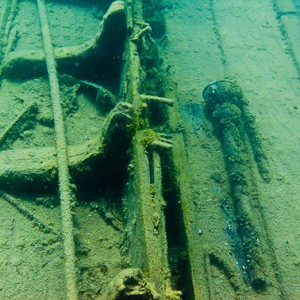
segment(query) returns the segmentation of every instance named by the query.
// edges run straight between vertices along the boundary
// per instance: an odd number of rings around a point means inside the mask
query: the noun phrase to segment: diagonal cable
[[[73,195],[70,182],[70,177],[68,163],[68,152],[63,114],[60,97],[59,85],[53,48],[46,11],[44,0],[37,0],[39,15],[43,38],[45,55],[52,101],[52,107],[53,111],[56,137],[56,146],[58,170],[59,188],[61,207],[62,224],[64,244],[66,281],[67,295],[67,299],[77,300],[76,272],[75,259],[75,250],[73,229],[72,210]]]

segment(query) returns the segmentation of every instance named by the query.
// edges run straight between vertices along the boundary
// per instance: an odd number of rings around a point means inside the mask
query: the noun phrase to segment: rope
[[[60,93],[53,47],[46,12],[44,0],[37,0],[37,2],[43,38],[45,55],[51,94],[56,136],[56,146],[58,170],[59,188],[61,204],[61,211],[63,232],[65,259],[65,263],[67,299],[77,300],[76,274],[75,259],[75,248],[73,230],[73,224],[71,206],[72,208],[73,195],[70,183],[70,179],[68,163],[68,159],[67,146],[63,114],[60,98]]]
[[[10,36],[13,26],[13,22],[17,13],[18,9],[18,0],[6,0],[3,4],[0,17],[0,66],[4,59],[5,55],[8,51],[8,49],[7,49]],[[15,37],[12,37],[11,40],[16,37],[16,31],[15,29],[14,33]],[[15,41],[12,41],[12,45],[13,43]]]

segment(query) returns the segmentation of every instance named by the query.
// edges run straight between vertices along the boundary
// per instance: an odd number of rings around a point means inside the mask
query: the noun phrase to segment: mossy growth
[[[246,273],[250,284],[256,290],[263,290],[266,284],[263,265],[262,252],[259,246],[260,241],[259,236],[259,228],[254,224],[255,218],[252,216],[249,198],[249,192],[254,189],[252,181],[252,169],[249,165],[249,156],[247,143],[245,141],[245,134],[247,133],[255,155],[260,155],[256,161],[264,159],[260,140],[254,126],[255,119],[247,110],[245,101],[241,90],[238,85],[230,81],[223,80],[211,84],[206,87],[203,92],[203,96],[205,100],[207,112],[214,123],[222,143],[224,156],[226,163],[227,171],[230,182],[233,204],[235,211],[238,233],[240,241],[240,246],[243,251],[243,255],[246,262]]]
[[[141,140],[142,145],[147,149],[149,148],[155,139],[155,133],[154,131],[150,129],[146,129],[145,131],[144,129],[144,136]]]
[[[235,105],[231,103],[225,102],[214,110],[212,114],[213,118],[217,121],[217,123],[223,127],[234,124],[239,127],[241,123],[241,112],[239,108]]]
[[[223,142],[224,148],[227,148],[228,144],[232,144],[229,146],[236,146],[244,144],[238,152],[242,153],[243,152],[242,148],[247,148],[243,141],[244,135],[247,132],[252,149],[255,161],[256,161],[259,172],[263,180],[267,182],[270,180],[267,158],[263,148],[260,135],[255,126],[255,118],[249,111],[246,100],[245,100],[241,89],[235,82],[228,80],[221,80],[210,84],[203,90],[203,96],[206,103],[206,111],[210,119],[214,122],[217,131],[220,135]],[[225,141],[230,137],[231,141]]]
[[[211,115],[217,108],[217,107],[225,103],[230,103],[235,105],[241,109],[246,102],[243,98],[243,94],[241,89],[235,82],[227,80],[222,80],[220,81],[214,82],[210,84],[204,89],[203,93],[203,97],[206,103],[207,112]]]

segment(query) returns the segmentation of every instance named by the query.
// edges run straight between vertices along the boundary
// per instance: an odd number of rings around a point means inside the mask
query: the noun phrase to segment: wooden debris
[[[131,40],[132,42],[136,42],[138,41],[146,34],[152,31],[151,27],[149,26],[151,25],[147,25],[147,26],[140,30]]]
[[[2,191],[0,191],[0,198],[4,200],[8,203],[14,207],[25,217],[33,223],[35,227],[36,227],[42,232],[48,234],[52,234],[58,237],[58,234],[48,225],[47,225],[38,218],[35,214],[30,211],[23,205],[22,206],[21,200],[19,200],[11,195],[8,194]]]
[[[57,66],[60,73],[75,74],[83,74],[82,69],[89,65],[100,63],[104,59],[108,60],[115,56],[121,55],[119,47],[112,48],[112,45],[116,39],[122,39],[126,32],[125,13],[125,7],[123,1],[114,1],[104,16],[103,19],[99,25],[99,31],[95,36],[84,43],[77,46],[61,47],[53,48],[53,54],[57,63]],[[16,78],[16,74],[20,77],[26,77],[46,74],[45,61],[45,54],[43,50],[21,50],[19,51],[11,52],[5,57],[1,66],[1,56],[0,59],[0,74],[6,77]]]
[[[115,95],[108,90],[103,87],[99,85],[88,81],[82,80],[80,80],[81,85],[88,87],[91,87],[97,90],[96,103],[101,104],[99,105],[103,104],[109,108],[110,109],[111,109],[117,104],[117,100]]]
[[[166,104],[169,106],[173,106],[175,101],[174,100],[169,98],[155,96],[149,95],[140,94],[141,100],[148,102],[158,102]]]
[[[29,128],[33,125],[38,112],[37,104],[35,103],[34,103],[27,107],[8,125],[6,130],[0,134],[0,150],[5,150],[9,148],[10,148],[14,141],[18,139],[24,130],[28,129]]]

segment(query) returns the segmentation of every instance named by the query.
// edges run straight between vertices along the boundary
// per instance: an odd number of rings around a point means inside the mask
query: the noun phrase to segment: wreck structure
[[[133,0],[115,1],[3,0],[0,4],[0,165],[1,253],[0,298],[7,299],[196,299],[290,299],[292,287],[286,288],[281,253],[277,248],[266,210],[267,196],[261,190],[268,190],[274,179],[274,170],[264,139],[266,135],[257,122],[251,100],[251,86],[243,83],[243,78],[235,75],[230,59],[230,47],[226,47],[226,36],[218,20],[219,7],[212,1],[200,1],[198,12],[201,20],[208,20],[218,58],[215,70],[200,82],[196,97],[194,86],[176,66],[170,55],[180,41],[171,35],[172,25],[169,19],[186,8],[178,1]],[[265,10],[277,16],[273,21],[278,23],[276,29],[289,47],[289,59],[298,76],[300,71],[294,40],[289,35],[292,20],[285,21],[285,17],[298,17],[297,3],[291,1],[288,5],[274,0]],[[222,10],[232,9],[230,1],[224,1]],[[201,50],[207,41],[201,36]]]

